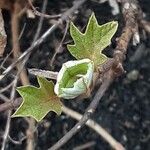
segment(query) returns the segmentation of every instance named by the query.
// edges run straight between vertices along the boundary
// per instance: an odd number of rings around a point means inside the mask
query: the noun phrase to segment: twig
[[[7,86],[0,89],[0,93],[2,93],[10,88],[13,84],[13,82],[11,82],[11,83],[7,85]]]
[[[34,132],[33,131],[35,127],[35,120],[33,118],[29,118],[28,122],[29,126],[27,130],[26,129],[26,133],[27,141],[26,150],[34,150],[35,146],[34,139]]]
[[[43,77],[56,80],[57,78],[58,72],[49,71],[45,70],[37,69],[28,69],[29,73],[33,74],[34,75]]]
[[[10,109],[13,109],[19,107],[20,103],[21,105],[22,100],[19,98],[15,99],[13,102],[11,101],[7,98],[7,102],[4,103],[0,105],[0,112],[6,111]]]
[[[31,1],[32,0],[28,0],[28,2],[33,11],[34,14],[41,17],[49,19],[57,18],[61,17],[61,14],[53,15],[44,14],[42,11],[42,13],[36,10],[36,9],[33,5]]]
[[[141,26],[145,29],[144,30],[150,34],[150,22],[147,21],[143,19],[141,20],[140,21]]]
[[[92,141],[90,142],[85,143],[87,144],[83,144],[72,149],[75,150],[81,150],[88,149],[96,144],[96,142]]]
[[[11,22],[12,38],[12,46],[14,59],[17,59],[20,54],[20,50],[19,37],[19,21],[20,17],[18,17],[18,13],[20,12],[22,8],[20,4],[21,3],[15,2],[14,5],[14,11],[12,13]],[[22,85],[29,84],[29,82],[26,71],[24,68],[20,73],[20,79],[22,83]],[[20,68],[21,63],[20,62],[17,66],[18,71]]]
[[[9,57],[12,53],[14,51],[11,51],[4,59],[0,66],[0,69],[4,67],[5,66],[3,66]]]
[[[34,43],[38,38],[40,34],[42,27],[44,19],[44,18],[45,17],[41,16],[39,21],[36,33],[33,40],[32,44],[34,44]],[[49,1],[45,0],[44,0],[42,8],[42,10],[43,14],[46,10],[47,2]]]
[[[117,43],[117,47],[115,49],[113,57],[115,59],[115,63],[113,64],[119,65],[117,66],[122,65],[122,63],[125,59],[125,54],[126,56],[127,49],[129,42],[131,39],[134,33],[136,32],[137,28],[136,29],[137,25],[136,26],[137,22],[137,18],[136,17],[138,13],[138,9],[135,3],[134,4],[135,0],[124,0],[120,2],[122,3],[122,9],[123,15],[125,22],[125,27],[124,27],[121,35],[118,39]],[[116,68],[117,70],[117,67]]]
[[[12,143],[17,145],[21,145],[22,143],[27,137],[25,136],[18,141],[15,140],[10,137],[10,135],[8,135],[8,138]]]
[[[0,94],[0,98],[4,101],[6,102],[10,100],[5,96],[2,94]],[[0,104],[0,106],[1,106],[1,105]]]
[[[86,123],[86,125],[93,129],[94,130],[106,141],[116,150],[121,150],[126,149],[117,141],[103,128],[97,123],[91,119],[89,119]],[[70,109],[63,105],[62,109],[64,113],[68,115],[77,120],[80,120],[83,116],[77,112]]]
[[[56,30],[59,25],[64,21],[68,19],[69,16],[73,13],[74,13],[74,11],[80,7],[81,7],[81,5],[87,0],[82,0],[78,1],[75,3],[74,4],[72,8],[71,8],[63,14],[61,18],[53,25],[37,40],[22,54],[21,55],[18,59],[11,64],[0,76],[0,80],[1,80],[15,67],[18,62],[19,62],[24,58],[30,53],[45,40],[52,32]]]
[[[10,127],[11,117],[12,110],[10,110],[12,109],[8,110],[7,119],[6,125],[5,132],[3,136],[3,140],[1,150],[4,150],[5,148],[5,147],[7,140],[9,132]],[[11,93],[10,101],[13,101],[15,97],[15,91],[17,83],[18,77],[17,75],[16,78],[15,78]]]
[[[50,66],[52,67],[56,56],[60,51],[61,48],[62,50],[62,46],[63,42],[65,39],[69,26],[69,21],[66,21],[66,25],[65,29],[64,34],[61,41],[56,49],[54,54],[50,62]]]
[[[3,136],[3,140],[1,150],[4,150],[5,148],[5,144],[6,146],[7,139],[9,132],[11,119],[11,112],[13,111],[9,110],[8,109],[7,116],[7,120],[6,125],[5,132]]]
[[[20,40],[24,32],[26,27],[26,23],[25,22],[21,30],[20,34],[18,38]]]

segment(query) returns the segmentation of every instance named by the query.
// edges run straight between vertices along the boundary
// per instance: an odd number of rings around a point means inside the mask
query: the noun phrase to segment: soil
[[[144,37],[143,32],[141,28],[140,31],[141,41],[137,46],[133,46],[132,41],[130,43],[128,49],[127,57],[124,63],[125,74],[115,80],[100,102],[95,114],[91,117],[94,120],[107,130],[116,139],[125,146],[127,150],[150,150],[150,74],[150,37],[147,33]],[[57,55],[52,68],[50,65],[50,61],[54,53],[56,48],[60,42],[66,25],[61,25],[58,29],[41,44],[31,56],[26,66],[28,68],[35,68],[59,71],[62,64],[68,60],[74,59],[67,50],[65,43],[72,42],[68,30],[68,33],[63,43],[62,52]],[[36,150],[46,150],[56,142],[72,128],[76,124],[75,120],[63,114],[60,116],[55,115],[54,113],[50,112],[44,119],[42,122],[37,125],[36,142]],[[121,30],[124,25],[123,19],[121,14],[116,15],[112,15],[111,8],[107,2],[101,4],[93,0],[86,2],[79,11],[76,12],[76,17],[74,21],[79,28],[84,30],[88,18],[92,11],[94,11],[99,23],[102,24],[112,20],[118,20],[119,24],[119,29],[112,41],[112,45],[108,47],[105,51],[106,54],[111,57],[115,43],[115,38],[121,34]],[[71,150],[76,147],[91,142],[95,143],[86,149],[93,150],[110,150],[111,148],[100,136],[91,129],[85,126],[69,141],[60,149],[65,150]],[[26,23],[26,26],[20,41],[22,51],[26,50],[30,45],[34,36],[36,28],[38,24],[39,16],[34,19],[30,19],[25,16],[23,16],[21,20],[21,30]],[[17,119],[12,119],[11,123],[10,136],[15,140],[20,140],[25,134],[28,125],[24,119],[19,118]],[[46,14],[57,14],[65,11],[72,6],[72,1],[68,0],[61,1],[57,0],[52,0],[48,2]],[[76,101],[78,100],[64,101],[65,104],[71,108],[81,113],[84,113],[84,111],[91,101],[92,99]],[[3,11],[5,26],[8,37],[8,44],[5,52],[5,56],[10,52],[11,48],[10,14],[6,11]],[[148,20],[150,20],[150,0],[140,0],[140,5]],[[15,144],[9,141],[6,146],[6,150],[25,150],[26,142],[25,140],[20,144]],[[0,114],[0,144],[2,141],[2,136],[5,128],[6,118],[6,112]],[[42,35],[51,25],[49,20],[45,18],[41,33]],[[32,85],[37,85],[36,77],[32,75],[29,75]],[[34,6],[38,7],[40,11],[42,4],[42,0],[34,2]],[[10,77],[8,77],[0,84],[5,86],[11,81]],[[137,59],[136,53],[138,50],[142,52]],[[144,49],[139,47],[144,44]],[[9,91],[8,91],[4,94],[9,95]],[[96,92],[96,89],[93,94]]]

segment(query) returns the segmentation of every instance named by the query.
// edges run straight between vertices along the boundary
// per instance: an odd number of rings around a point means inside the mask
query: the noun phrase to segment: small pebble
[[[127,78],[131,81],[136,81],[138,79],[139,75],[139,71],[137,70],[133,70],[131,71],[127,74]]]

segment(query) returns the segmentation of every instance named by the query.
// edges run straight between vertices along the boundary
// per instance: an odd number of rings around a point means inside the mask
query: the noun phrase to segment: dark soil
[[[124,66],[126,73],[115,80],[100,102],[95,114],[94,114],[92,118],[106,129],[111,135],[125,146],[127,150],[150,150],[150,75],[150,38],[147,33],[144,39],[142,30],[140,29],[141,40],[140,44],[136,46],[132,46],[132,40],[130,44],[129,43],[127,58],[124,64]],[[53,67],[50,67],[50,61],[55,51],[56,47],[61,40],[66,25],[61,25],[53,34],[46,39],[46,41],[37,48],[30,58],[27,64],[27,68],[36,68],[59,71],[62,64],[68,60],[74,59],[69,53],[66,48],[66,43],[70,42],[71,39],[69,35],[69,30],[63,45],[63,52],[57,55]],[[42,122],[37,125],[37,129],[36,150],[46,150],[56,142],[64,135],[75,125],[76,121],[64,114],[58,116],[51,112],[44,118]],[[85,3],[79,11],[74,21],[76,25],[82,29],[84,29],[87,22],[88,18],[92,11],[94,11],[99,23],[102,24],[112,20],[118,20],[119,24],[119,29],[113,40],[112,45],[106,49],[105,53],[109,56],[111,56],[113,52],[113,48],[115,47],[115,38],[121,34],[121,30],[124,25],[123,19],[121,14],[113,16],[111,12],[111,8],[107,2],[100,4],[97,2],[90,0]],[[66,144],[60,149],[65,150],[71,150],[75,147],[92,141],[96,143],[87,149],[94,150],[110,150],[111,148],[99,135],[89,128],[85,126]],[[36,28],[38,24],[38,17],[35,19],[29,19],[23,16],[21,20],[21,29],[26,22],[25,30],[21,39],[21,45],[22,51],[26,50],[30,45],[34,36]],[[25,134],[28,125],[24,119],[20,118],[18,119],[12,119],[11,124],[10,136],[15,140],[21,139]],[[60,0],[50,0],[48,4],[46,12],[50,14],[57,14],[63,12],[72,6],[72,1],[68,0],[58,1]],[[89,100],[78,101],[74,100],[70,101],[65,101],[65,104],[71,108],[81,113],[84,113],[84,111],[93,98]],[[8,36],[8,44],[5,53],[5,57],[11,50],[10,16],[7,11],[3,11],[5,22],[6,31]],[[140,0],[140,5],[143,11],[146,15],[146,19],[150,20],[150,0]],[[9,141],[5,150],[21,150],[25,149],[26,141],[23,141],[22,145],[17,145]],[[5,128],[6,118],[6,113],[0,113],[0,133],[2,137],[3,132]],[[132,61],[131,58],[135,57],[135,53],[141,44],[145,46],[141,56],[136,60]],[[41,34],[50,27],[49,21],[45,19]],[[29,75],[32,85],[37,85],[36,77],[32,75]],[[130,80],[130,76],[133,72],[134,69],[139,75]],[[6,86],[11,80],[9,77],[0,84]],[[42,0],[35,2],[35,6],[41,8],[42,4]],[[8,95],[10,91],[9,91],[4,94]],[[2,142],[2,138],[1,138],[0,143]]]

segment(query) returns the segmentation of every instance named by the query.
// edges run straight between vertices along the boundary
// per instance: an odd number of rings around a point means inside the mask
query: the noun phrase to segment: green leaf
[[[62,105],[59,98],[58,98],[54,92],[54,86],[53,82],[41,77],[37,77],[40,87],[39,88],[32,86],[24,86],[17,88],[17,90],[22,97],[23,99],[23,101],[21,105],[12,116],[13,117],[19,117],[30,116],[34,118],[38,121],[41,121],[46,115],[49,111],[53,111],[59,115],[60,115],[62,110],[61,109]]]
[[[111,39],[115,33],[117,29],[118,25],[119,24],[115,21],[110,22],[103,25],[98,25],[98,23],[94,14],[95,13],[93,13],[90,18],[84,34],[79,31],[76,26],[72,23],[71,22],[70,28],[70,32],[71,36],[73,39],[75,44],[73,45],[67,45],[68,49],[73,56],[77,59],[81,59],[88,58],[94,62],[95,66],[99,65],[103,63],[107,60],[107,58],[103,53],[102,55],[102,50],[108,46],[111,42]]]

